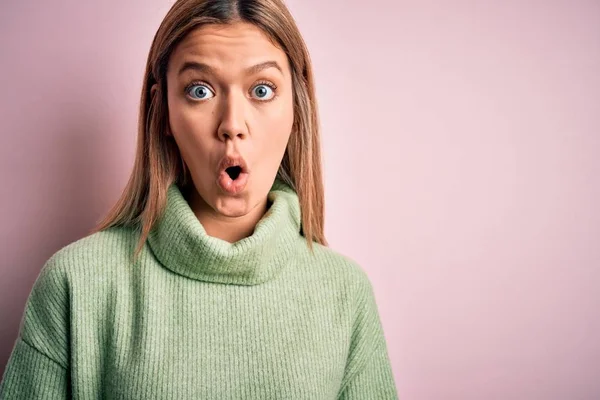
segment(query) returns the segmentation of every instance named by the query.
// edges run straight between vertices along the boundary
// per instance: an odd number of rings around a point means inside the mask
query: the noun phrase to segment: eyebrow
[[[178,77],[188,70],[192,70],[205,73],[212,74],[214,73],[214,69],[207,64],[193,61],[186,61],[179,70]],[[247,68],[245,71],[247,75],[255,74],[263,70],[270,68],[277,68],[283,75],[283,71],[279,64],[275,61],[266,61]]]

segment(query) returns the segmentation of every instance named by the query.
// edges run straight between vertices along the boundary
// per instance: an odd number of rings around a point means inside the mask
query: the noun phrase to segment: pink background
[[[328,236],[333,247],[362,264],[374,284],[400,397],[406,399],[600,399],[600,3],[593,1],[485,1],[287,0],[307,41],[314,62],[324,138]],[[145,60],[153,35],[172,2],[163,0],[46,1],[3,1],[0,13],[0,119],[1,123],[0,170],[2,184],[0,242],[0,374],[12,349],[28,293],[44,261],[59,248],[83,236],[116,200],[133,166],[139,93]]]

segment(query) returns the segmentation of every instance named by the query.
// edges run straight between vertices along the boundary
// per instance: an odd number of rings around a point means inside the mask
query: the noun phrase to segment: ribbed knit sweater
[[[16,340],[0,386],[0,399],[124,399],[129,400],[174,399],[312,399],[397,399],[386,343],[371,283],[363,269],[349,258],[316,243],[312,253],[300,231],[300,209],[297,194],[277,179],[268,195],[270,207],[251,235],[233,244],[208,235],[176,184],[169,188],[165,212],[154,227],[137,261],[132,256],[140,231],[134,227],[113,227],[77,240],[54,253],[44,265],[29,295]]]

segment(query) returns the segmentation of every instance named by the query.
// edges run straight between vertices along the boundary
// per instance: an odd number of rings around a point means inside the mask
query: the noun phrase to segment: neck
[[[236,217],[230,217],[219,214],[206,203],[196,190],[193,187],[190,191],[188,200],[190,207],[204,228],[208,235],[214,237],[233,243],[252,235],[257,224],[267,211],[268,205],[267,197],[248,213],[242,216]]]
[[[268,211],[259,222],[247,224],[254,230],[252,234],[233,243],[209,235],[193,210],[184,192],[190,192],[186,187],[183,193],[175,182],[169,186],[164,211],[152,228],[148,237],[148,243],[154,254],[161,264],[175,273],[192,279],[215,283],[245,285],[257,285],[276,278],[282,270],[291,263],[298,251],[305,252],[306,240],[301,234],[301,211],[298,197],[294,189],[282,181],[276,179],[267,196]],[[243,218],[238,221],[253,221],[249,218]],[[264,211],[261,205],[258,210]],[[252,229],[248,228],[246,233]]]

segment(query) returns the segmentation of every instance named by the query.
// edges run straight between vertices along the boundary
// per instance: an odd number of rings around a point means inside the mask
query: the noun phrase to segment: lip
[[[235,154],[228,154],[223,157],[219,163],[217,175],[217,184],[223,192],[229,195],[234,195],[238,194],[244,190],[247,184],[249,176],[249,170],[246,161],[241,155]],[[226,171],[226,168],[237,166],[241,168],[241,172],[234,181]]]

